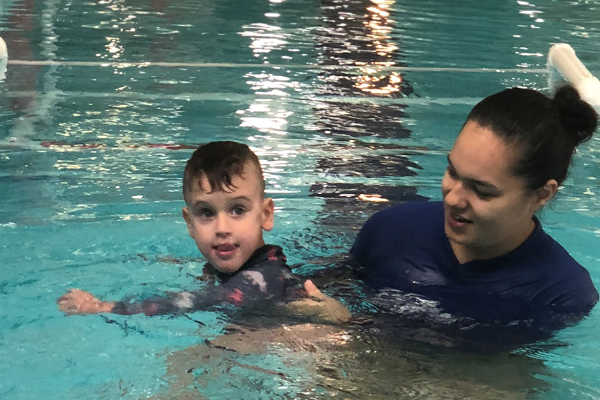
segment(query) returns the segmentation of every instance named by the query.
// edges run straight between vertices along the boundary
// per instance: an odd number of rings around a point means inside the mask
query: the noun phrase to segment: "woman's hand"
[[[314,284],[310,279],[303,284],[308,297],[304,299],[294,301],[287,304],[286,309],[293,314],[312,317],[319,322],[340,323],[348,321],[351,317],[349,310],[342,304],[338,301],[322,293]]]
[[[68,315],[79,314],[91,314],[111,312],[114,306],[114,302],[105,302],[100,300],[91,294],[87,292],[77,289],[72,289],[58,299],[57,302],[60,312],[61,311]]]

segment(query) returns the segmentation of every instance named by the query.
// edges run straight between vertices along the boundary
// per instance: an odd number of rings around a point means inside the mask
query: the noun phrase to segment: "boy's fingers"
[[[66,293],[59,297],[56,302],[58,303],[69,299],[70,295],[75,291],[77,291],[77,289],[69,289]]]
[[[59,304],[64,303],[64,302],[69,300],[68,295],[69,294],[66,294],[62,296],[57,299],[56,303]]]
[[[66,301],[73,301],[74,298],[77,298],[77,296],[81,296],[81,294],[85,293],[84,291],[77,289],[71,289],[57,299],[56,303],[58,303]]]
[[[58,306],[59,310],[68,315],[79,314],[80,312],[79,306],[67,300],[66,301],[62,301],[58,303]]]

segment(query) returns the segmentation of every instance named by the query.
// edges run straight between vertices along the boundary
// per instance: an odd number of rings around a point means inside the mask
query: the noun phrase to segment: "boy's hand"
[[[76,314],[93,314],[98,313],[111,312],[114,306],[114,302],[104,302],[98,299],[90,293],[77,289],[72,289],[58,299],[57,302],[59,310],[69,315]]]

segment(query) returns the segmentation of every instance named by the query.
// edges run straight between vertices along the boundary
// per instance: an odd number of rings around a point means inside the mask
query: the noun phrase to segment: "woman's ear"
[[[273,229],[274,223],[274,203],[272,198],[266,198],[263,202],[263,218],[262,229],[269,231]]]
[[[558,184],[555,179],[551,179],[546,182],[546,184],[540,188],[536,190],[536,196],[535,200],[536,206],[535,212],[542,208],[556,195],[558,188]]]

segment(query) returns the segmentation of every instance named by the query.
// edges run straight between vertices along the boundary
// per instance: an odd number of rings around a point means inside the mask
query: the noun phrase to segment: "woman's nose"
[[[442,186],[443,198],[445,203],[450,206],[458,208],[465,208],[467,203],[465,195],[465,191],[463,186],[461,182],[457,180],[451,180],[445,181]]]

